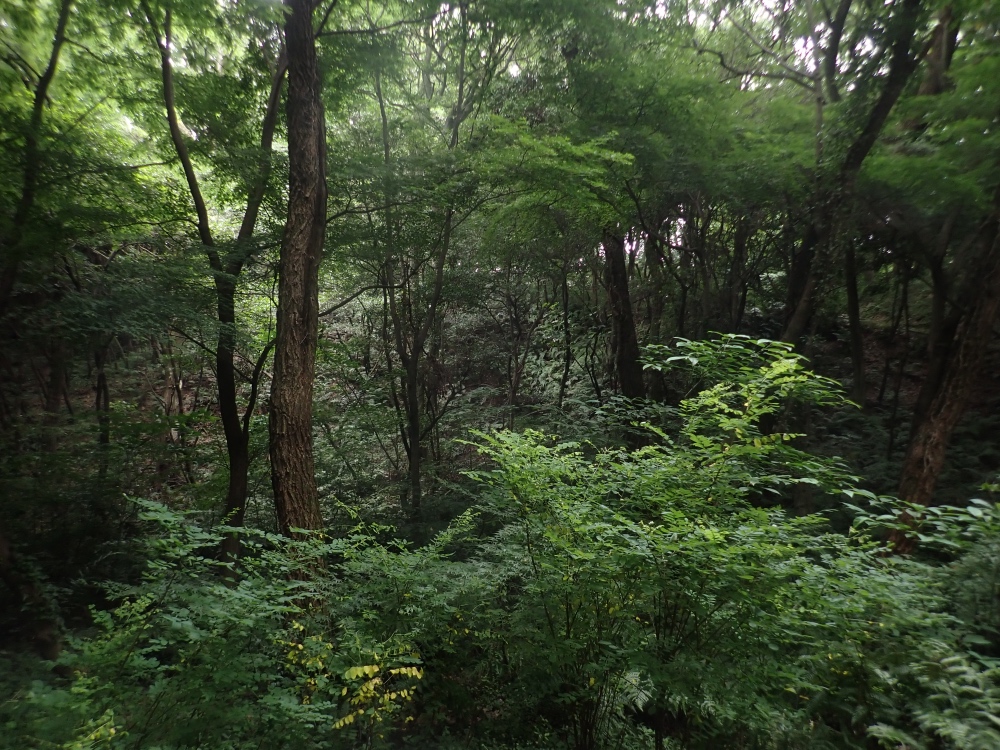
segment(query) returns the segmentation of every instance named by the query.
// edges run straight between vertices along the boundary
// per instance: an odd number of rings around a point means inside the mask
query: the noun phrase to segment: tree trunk
[[[938,12],[938,21],[933,32],[930,51],[927,56],[927,67],[925,75],[918,90],[918,95],[936,95],[944,92],[949,86],[948,73],[953,55],[957,45],[959,28],[959,19],[955,18],[953,5],[948,4]]]
[[[42,659],[53,661],[59,658],[62,648],[62,631],[58,618],[52,615],[52,603],[48,601],[42,588],[20,562],[18,557],[0,524],[0,580],[6,584],[12,594],[14,606],[22,612],[20,618],[25,635],[30,639],[35,650]]]
[[[860,319],[859,298],[857,279],[856,261],[853,243],[848,241],[845,248],[844,270],[847,295],[847,300],[853,373],[852,394],[854,401],[861,406],[865,406],[866,392],[863,330]]]
[[[271,151],[287,62],[283,49],[278,55],[262,126],[258,171],[248,193],[247,204],[238,234],[236,247],[223,262],[214,243],[207,206],[177,117],[171,54],[171,15],[168,8],[162,30],[148,3],[144,0],[141,5],[156,40],[160,56],[164,103],[171,139],[182,166],[198,219],[198,231],[214,276],[219,327],[215,357],[218,401],[229,461],[229,476],[224,515],[229,526],[243,526],[248,487],[249,457],[249,423],[254,407],[261,365],[256,368],[251,386],[252,395],[241,424],[235,361],[236,345],[236,317],[235,300],[237,281],[246,260],[271,170]],[[234,532],[226,536],[222,545],[223,554],[232,560],[239,555],[239,538]]]
[[[906,501],[927,505],[931,503],[935,486],[943,465],[949,440],[965,410],[975,381],[980,374],[987,350],[994,337],[993,328],[1000,316],[1000,201],[1000,188],[995,197],[994,213],[984,225],[980,234],[981,251],[980,260],[970,272],[963,299],[968,300],[951,340],[950,352],[939,378],[927,382],[934,395],[922,393],[920,401],[927,404],[915,423],[901,473],[899,496]]]
[[[219,325],[216,353],[216,378],[221,421],[223,426],[229,462],[229,477],[224,513],[227,526],[240,527],[244,524],[248,486],[249,456],[249,435],[243,432],[238,409],[235,358],[236,333],[235,328],[235,278],[230,276],[224,278],[216,276],[217,310]],[[234,532],[223,538],[222,551],[227,558],[234,559],[239,556],[239,538]]]
[[[106,482],[108,470],[110,443],[110,392],[105,368],[107,349],[107,345],[101,345],[95,350],[94,357],[97,376],[95,388],[95,409],[98,420],[98,476],[101,486]]]
[[[229,463],[229,480],[225,508],[225,515],[229,526],[242,527],[245,521],[250,461],[249,446],[250,428],[264,366],[275,341],[268,342],[260,354],[251,378],[249,398],[241,422],[239,414],[235,361],[236,345],[236,319],[235,298],[238,278],[249,255],[259,212],[266,190],[272,167],[271,151],[280,102],[280,95],[287,67],[286,57],[283,48],[278,56],[262,127],[258,170],[255,181],[248,193],[247,204],[237,237],[237,245],[226,264],[225,274],[216,273],[217,315],[220,327],[217,340],[216,367],[220,412],[226,438]],[[224,538],[221,551],[229,559],[238,558],[240,547],[239,536],[234,532]]]
[[[560,286],[561,296],[563,339],[563,366],[561,376],[557,403],[559,411],[563,410],[566,393],[568,385],[573,355],[572,344],[572,331],[570,323],[568,269],[565,265],[562,270],[562,277]]]
[[[913,54],[911,49],[921,15],[921,0],[902,0],[890,23],[889,31],[893,38],[889,66],[881,92],[869,112],[863,126],[849,146],[837,170],[832,189],[821,183],[814,201],[815,208],[798,252],[793,260],[789,276],[789,289],[786,317],[786,327],[781,339],[786,342],[797,343],[807,328],[815,306],[819,282],[815,259],[831,236],[838,214],[850,199],[857,174],[881,133],[890,114],[919,63],[919,55]]]
[[[630,296],[624,250],[624,240],[607,232],[604,240],[605,264],[605,275],[612,319],[615,365],[621,392],[626,398],[643,398],[645,394],[643,374]]]
[[[285,29],[288,75],[287,117],[289,173],[288,216],[279,257],[279,298],[277,316],[274,373],[272,381],[269,428],[273,487],[279,526],[285,535],[295,535],[295,529],[313,530],[323,527],[314,470],[312,430],[312,404],[315,357],[318,333],[318,276],[325,231],[327,193],[325,179],[325,125],[320,95],[321,85],[316,53],[311,0],[285,0],[288,13]]]
[[[419,515],[422,496],[422,476],[421,417],[419,397],[419,358],[412,352],[406,363],[405,386],[406,426],[409,464],[408,471],[408,496],[411,514]]]

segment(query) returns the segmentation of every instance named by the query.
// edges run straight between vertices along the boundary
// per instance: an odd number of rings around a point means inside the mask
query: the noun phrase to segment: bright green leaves
[[[705,732],[733,731],[734,724],[755,726],[755,731],[776,732],[778,714],[769,715],[763,724],[735,718],[765,695],[776,695],[786,684],[781,661],[792,660],[803,639],[818,641],[832,616],[846,626],[836,608],[821,603],[826,576],[860,573],[867,557],[852,551],[842,540],[815,535],[821,519],[787,519],[782,513],[753,508],[741,502],[741,489],[730,485],[731,477],[687,457],[683,445],[645,448],[633,454],[613,453],[587,455],[572,444],[550,446],[541,434],[484,436],[483,450],[499,464],[497,471],[482,478],[497,489],[490,497],[507,507],[511,523],[502,534],[505,558],[524,593],[517,606],[510,644],[523,661],[526,680],[561,683],[569,712],[584,723],[595,694],[610,702],[600,710],[615,711],[621,707],[620,682],[635,669],[655,711],[680,711],[699,718]],[[821,557],[854,562],[830,572]],[[733,669],[741,674],[741,682],[732,682]]]
[[[790,403],[841,404],[835,384],[810,373],[786,345],[729,336],[717,342],[683,342],[679,348],[650,352],[649,365],[658,368],[684,367],[702,389],[682,403],[675,431],[653,430],[661,442],[633,451],[598,451],[586,444],[560,443],[538,432],[480,435],[480,449],[498,468],[474,476],[487,487],[483,509],[506,522],[485,558],[507,574],[496,583],[509,624],[505,643],[524,680],[538,690],[558,692],[574,736],[589,732],[595,744],[611,738],[616,715],[628,705],[675,722],[679,716],[693,724],[691,747],[719,746],[736,734],[809,746],[863,747],[870,724],[879,738],[897,737],[910,705],[926,706],[915,717],[922,731],[984,731],[970,713],[948,708],[949,694],[975,690],[989,712],[994,677],[971,667],[957,676],[906,684],[907,675],[934,669],[925,657],[931,647],[964,665],[957,628],[929,568],[885,556],[881,546],[856,531],[847,536],[830,532],[826,520],[817,516],[796,517],[754,506],[793,482],[802,482],[861,496],[837,465],[791,448],[789,434],[761,430],[762,418],[779,418]],[[987,504],[970,507],[965,516],[981,524],[994,513]],[[995,533],[983,527],[974,535],[978,540]]]

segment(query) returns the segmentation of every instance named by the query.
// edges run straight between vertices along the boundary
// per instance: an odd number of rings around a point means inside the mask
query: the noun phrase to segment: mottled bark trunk
[[[279,257],[279,296],[276,331],[277,337],[271,395],[269,426],[273,488],[280,531],[294,536],[294,529],[316,530],[323,526],[315,478],[312,433],[313,382],[318,331],[318,274],[325,231],[326,205],[324,117],[320,95],[321,87],[312,21],[312,0],[285,0],[289,11],[285,27],[285,40],[288,63],[288,92],[287,103],[289,182],[288,216]]]

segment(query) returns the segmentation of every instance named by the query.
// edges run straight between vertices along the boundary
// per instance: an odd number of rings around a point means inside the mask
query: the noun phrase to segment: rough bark
[[[325,231],[327,192],[325,178],[325,132],[320,79],[312,20],[312,0],[285,0],[288,13],[284,32],[288,66],[287,127],[288,131],[289,184],[288,215],[279,258],[279,285],[274,372],[272,381],[269,426],[273,486],[279,527],[287,535],[295,535],[295,529],[313,530],[323,527],[314,469],[312,429],[313,382],[318,331],[318,276]]]

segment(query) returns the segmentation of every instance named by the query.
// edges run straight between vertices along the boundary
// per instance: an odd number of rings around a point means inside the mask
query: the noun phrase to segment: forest
[[[392,750],[1000,750],[1000,5],[986,0],[0,0],[0,750]]]

